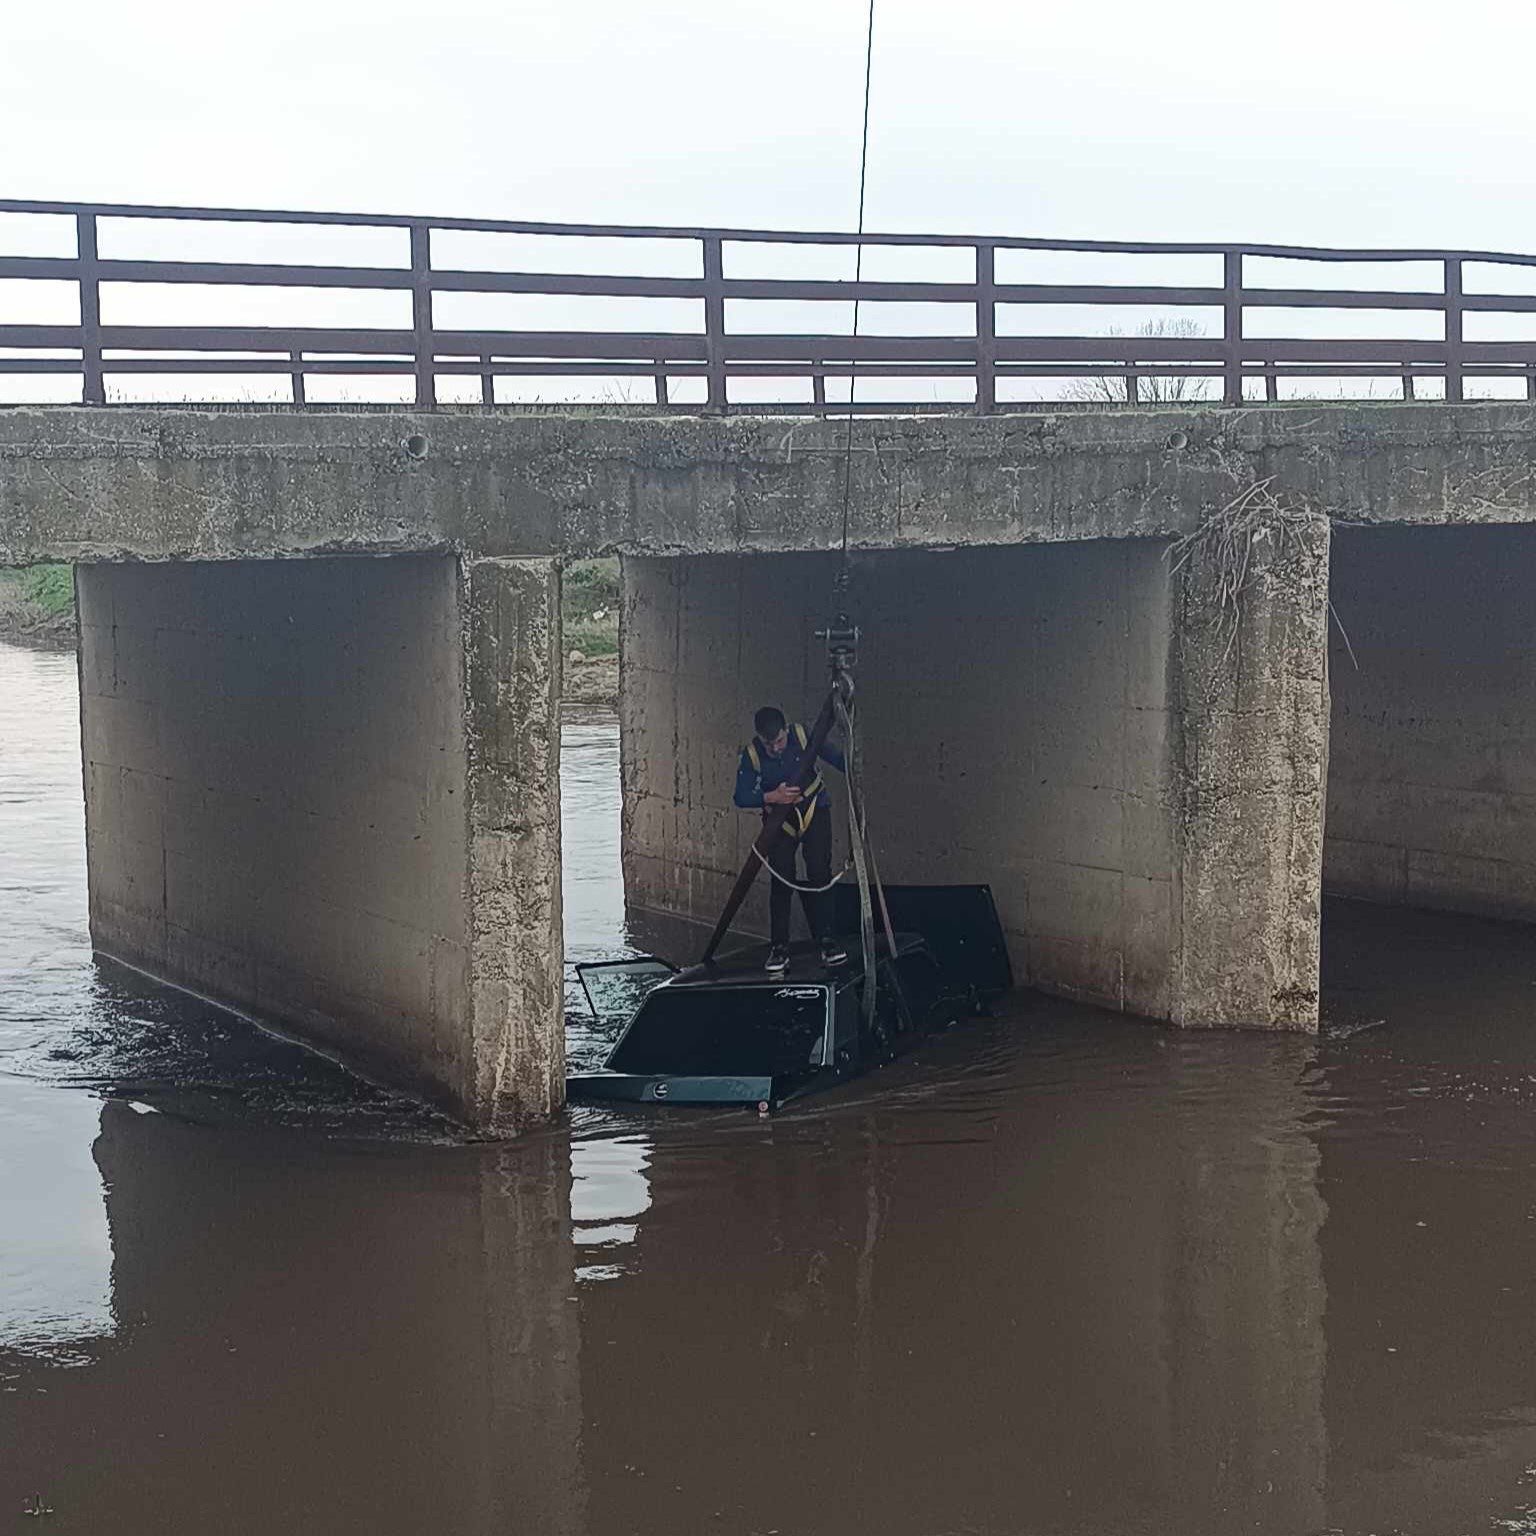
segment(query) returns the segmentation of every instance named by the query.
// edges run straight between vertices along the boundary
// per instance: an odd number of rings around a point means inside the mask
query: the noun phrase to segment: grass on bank
[[[0,570],[0,580],[13,588],[22,600],[38,610],[43,617],[52,618],[71,612],[74,602],[72,567],[60,564],[45,564],[19,570]]]
[[[565,651],[579,650],[588,658],[616,655],[618,650],[619,596],[619,572],[617,559],[576,561],[565,568],[562,585]]]

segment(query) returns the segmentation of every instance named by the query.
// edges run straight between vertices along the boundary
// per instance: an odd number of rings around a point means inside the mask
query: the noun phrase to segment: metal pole
[[[82,402],[87,405],[105,405],[105,397],[101,339],[99,281],[97,274],[98,249],[96,215],[80,212],[76,217],[80,324],[82,352]]]

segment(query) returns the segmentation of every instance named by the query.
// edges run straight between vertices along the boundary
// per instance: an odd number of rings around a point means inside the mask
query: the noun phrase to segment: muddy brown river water
[[[432,1533],[880,1533],[884,1536],[1147,1533],[1536,1531],[1536,934],[1515,926],[1340,906],[1326,914],[1326,1030],[1320,1039],[1178,1034],[1027,994],[887,1071],[765,1122],[737,1113],[581,1114],[516,1146],[462,1145],[443,1122],[239,1021],[89,956],[73,658],[0,644],[0,1531]],[[562,763],[571,957],[624,953],[615,729],[602,717],[568,723]],[[573,1059],[600,1054],[602,1034],[574,1025]]]

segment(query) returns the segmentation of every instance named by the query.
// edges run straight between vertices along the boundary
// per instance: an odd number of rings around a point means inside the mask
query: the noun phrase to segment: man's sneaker
[[[821,950],[821,956],[823,964],[829,967],[841,965],[848,961],[848,952],[845,946],[837,941],[830,940],[823,943]]]
[[[788,968],[789,958],[787,949],[783,946],[773,946],[770,950],[764,965],[765,972],[774,973],[782,973]]]

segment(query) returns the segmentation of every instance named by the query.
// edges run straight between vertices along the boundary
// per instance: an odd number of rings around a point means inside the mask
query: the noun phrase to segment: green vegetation
[[[20,570],[0,570],[0,632],[40,637],[66,638],[74,626],[74,593],[72,568],[67,565],[40,565]]]
[[[72,566],[59,564],[36,565],[18,573],[23,597],[52,618],[72,610],[74,603],[74,589]]]
[[[565,649],[578,650],[589,657],[609,656],[618,653],[619,573],[617,559],[578,561],[566,567],[563,577],[563,614]]]

